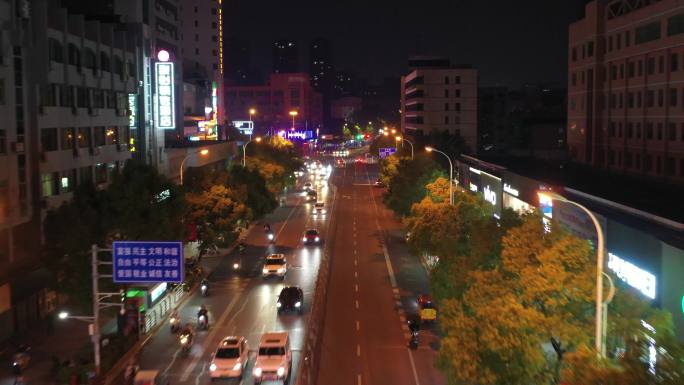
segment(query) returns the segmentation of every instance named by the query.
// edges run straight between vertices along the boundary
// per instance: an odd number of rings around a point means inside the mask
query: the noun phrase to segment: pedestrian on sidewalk
[[[125,383],[128,385],[132,385],[135,378],[135,376],[139,369],[139,367],[135,362],[135,360],[131,359],[125,370],[124,375]]]

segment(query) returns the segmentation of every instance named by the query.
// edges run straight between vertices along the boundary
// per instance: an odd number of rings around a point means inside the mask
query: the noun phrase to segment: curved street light
[[[209,151],[208,149],[202,149],[197,151],[196,151],[189,154],[185,156],[181,163],[180,168],[180,185],[183,185],[183,180],[184,164],[187,159],[192,156],[198,154],[204,156],[208,155]]]
[[[243,167],[246,167],[246,148],[248,144],[254,141],[256,141],[258,144],[261,140],[261,137],[257,137],[253,140],[250,140],[246,142],[243,146],[243,161],[242,163]]]
[[[414,150],[413,143],[407,139],[401,136],[396,136],[395,139],[398,142],[404,141],[408,143],[410,145],[411,149],[411,158],[413,161],[414,157]]]

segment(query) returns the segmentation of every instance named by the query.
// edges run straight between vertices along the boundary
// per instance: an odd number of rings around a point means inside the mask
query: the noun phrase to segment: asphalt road
[[[330,215],[322,219],[315,219],[311,214],[311,204],[307,204],[298,188],[287,194],[285,204],[264,220],[270,224],[276,235],[275,245],[268,244],[262,226],[256,226],[245,238],[247,248],[242,257],[242,268],[237,272],[232,269],[232,263],[240,257],[237,251],[227,256],[221,256],[222,260],[210,277],[209,297],[201,297],[198,292],[186,301],[179,312],[184,323],[196,324],[196,313],[201,305],[205,304],[209,310],[210,327],[208,331],[197,331],[194,345],[187,356],[180,353],[177,336],[170,333],[169,327],[162,327],[141,352],[138,363],[141,369],[156,369],[167,375],[172,384],[204,384],[210,382],[209,371],[211,356],[221,339],[227,336],[243,336],[247,338],[252,358],[247,367],[243,380],[219,380],[214,383],[253,384],[252,373],[255,353],[262,333],[272,331],[289,331],[293,355],[292,380],[297,374],[297,366],[308,319],[308,307],[312,298],[320,260],[325,244],[321,246],[303,246],[301,237],[305,229],[316,228],[321,232],[323,241],[327,238],[326,229]],[[304,293],[304,315],[277,315],[275,303],[280,290],[287,285],[296,285],[301,287]],[[263,280],[261,274],[264,256],[272,252],[285,253],[288,263],[288,272],[284,282],[274,278]],[[331,185],[324,185],[319,188],[319,200],[325,200],[329,211],[334,200],[335,188]]]
[[[377,166],[358,163],[338,171],[337,208],[336,212],[338,223],[330,237],[334,238],[321,361],[317,384],[402,384],[413,385],[446,384],[446,380],[434,367],[438,342],[433,326],[421,332],[419,349],[411,350],[407,347],[409,336],[405,318],[417,312],[415,298],[428,290],[427,273],[417,258],[408,253],[399,221],[382,204],[382,190],[371,186],[377,178]]]

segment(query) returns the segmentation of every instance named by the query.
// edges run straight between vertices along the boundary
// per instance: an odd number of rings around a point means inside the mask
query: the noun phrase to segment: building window
[[[88,127],[79,127],[78,130],[77,139],[78,147],[81,148],[89,148],[90,146],[90,128]]]
[[[654,107],[655,99],[655,91],[653,90],[648,90],[646,93],[646,106],[649,107]]]
[[[449,97],[449,93],[448,89],[445,89],[444,92],[444,97],[447,98]]]
[[[97,127],[93,127],[93,140],[94,146],[104,146],[106,142],[105,135],[105,127],[101,126]]]
[[[663,139],[663,125],[662,123],[658,123],[657,126],[657,140],[659,140],[659,141]]]
[[[681,136],[681,141],[683,141],[684,143],[684,123],[682,123],[681,126],[680,130]]]
[[[107,71],[108,73],[111,69],[109,56],[104,52],[100,52],[100,67],[102,71]]]
[[[67,193],[73,191],[76,183],[77,169],[73,169],[68,171],[63,172],[60,179],[60,193]]]
[[[670,57],[670,71],[673,72],[678,70],[678,55],[677,53],[673,53]]]
[[[611,65],[610,70],[610,77],[612,81],[617,80],[617,66],[613,65]]]
[[[120,57],[116,56],[113,56],[113,70],[114,74],[121,76],[123,76],[124,72],[124,65],[123,61]]]
[[[61,43],[57,40],[49,37],[48,42],[48,52],[50,60],[59,63],[64,63],[63,54],[63,47]]]
[[[637,64],[637,76],[642,76],[643,74],[643,61],[641,60],[639,60]]]
[[[211,13],[212,15],[216,15],[217,13],[217,9],[212,7],[211,9]]]
[[[460,96],[461,98],[461,91],[460,89],[456,89],[455,92],[455,97],[459,98]]]
[[[194,13],[197,13],[198,11],[198,6],[194,6]]]
[[[642,133],[641,127],[641,123],[636,123],[636,137],[637,139],[641,139]]]
[[[592,57],[594,53],[594,43],[593,41],[589,41],[587,45],[587,55],[588,57]]]
[[[657,174],[661,174],[662,172],[662,158],[661,156],[657,156],[656,159],[656,172]]]
[[[218,54],[217,53],[217,50],[212,50],[212,54],[215,58]]]
[[[630,139],[633,137],[633,123],[630,122],[626,124],[626,136],[629,140]]]
[[[195,48],[195,55],[199,55],[200,53],[199,54],[199,49],[197,48]]]
[[[51,172],[53,173],[48,173],[42,174],[41,179],[42,193],[42,197],[48,197],[53,196],[58,194],[59,190],[59,173],[55,172]]]
[[[632,168],[633,160],[632,153],[630,152],[625,152],[624,157],[624,166],[627,168]]]
[[[74,129],[72,128],[61,128],[61,150],[67,150],[74,149],[75,147]]]
[[[668,18],[667,23],[667,35],[670,36],[676,35],[684,33],[684,13]]]
[[[456,76],[455,79],[455,84],[460,84],[461,82],[461,78],[460,76]]]
[[[105,163],[97,163],[95,167],[95,183],[98,184],[106,183],[107,181],[107,164]]]
[[[658,65],[659,69],[659,73],[664,73],[664,58],[661,54],[661,56],[659,56]]]
[[[212,35],[211,39],[213,43],[214,42],[217,42],[218,40],[217,36],[216,35]]]
[[[41,131],[41,151],[54,151],[58,150],[58,137],[57,128],[43,128]]]
[[[664,93],[662,89],[659,89],[658,92],[658,107],[663,107],[664,103]]]
[[[631,39],[630,32],[628,29],[626,32],[625,30],[625,47],[629,47],[631,43]]]
[[[449,124],[449,118],[448,116],[444,116],[444,124]]]
[[[616,123],[612,122],[609,125],[609,136],[611,137],[615,137],[615,124]]]
[[[635,63],[633,62],[629,62],[628,65],[628,76],[629,78],[633,78],[635,75]]]
[[[637,102],[636,104],[638,108],[641,108],[642,106],[642,93],[643,92],[639,91],[637,93]]]
[[[577,82],[577,78],[576,73],[573,72],[571,76],[571,85],[574,86],[575,86]]]
[[[615,162],[615,155],[613,150],[609,150],[608,153],[608,164],[612,166]]]
[[[630,92],[628,92],[627,95],[627,102],[628,108],[634,108],[634,93]]]
[[[649,57],[647,63],[647,73],[648,75],[652,75],[655,74],[655,58],[651,57]]]
[[[119,130],[117,126],[113,126],[108,128],[107,127],[105,134],[105,143],[106,145],[110,145],[117,144],[118,142],[119,134]]]
[[[678,91],[679,90],[672,88],[674,89],[670,89],[670,105],[671,107],[675,107],[677,105]]]
[[[646,139],[648,140],[652,140],[653,138],[653,123],[647,122],[645,125]]]
[[[619,33],[617,34],[616,35],[616,50],[622,49],[621,48],[621,34]]]
[[[68,63],[77,67],[80,69],[81,65],[81,53],[79,49],[76,45],[70,43],[68,46]]]
[[[91,69],[95,75],[97,71],[96,56],[94,52],[94,51],[88,48],[85,48],[83,52],[84,65],[87,69]]]
[[[624,68],[624,64],[620,64],[620,79],[624,79],[625,76],[624,71],[625,73]]]
[[[610,36],[608,38],[608,52],[611,52],[613,48],[613,38],[614,37]]]
[[[444,84],[449,84],[449,78],[450,77],[446,76],[444,78]]]
[[[194,26],[197,27],[198,27],[198,20],[195,20],[194,22]]]
[[[643,167],[644,171],[649,172],[652,170],[652,158],[650,155],[646,154],[644,154],[644,156]]]
[[[217,29],[217,24],[216,22],[212,22],[211,25],[212,29]]]
[[[668,126],[667,136],[668,140],[673,141],[677,140],[676,139],[676,124],[674,123],[669,123]]]
[[[444,111],[448,111],[449,109],[449,105],[450,104],[446,103],[444,105]]]
[[[455,103],[455,111],[461,111],[461,103]]]
[[[84,184],[88,184],[92,183],[92,166],[84,166],[86,167],[81,167],[79,170],[79,184],[83,185]]]
[[[573,46],[572,51],[571,55],[572,59],[573,62],[577,61],[577,51],[576,47],[574,47]]]
[[[7,150],[6,151],[7,141],[6,130],[2,128],[0,128],[0,154],[5,154]],[[684,130],[683,133],[684,135]]]
[[[651,23],[637,27],[635,30],[635,44],[640,44],[648,42],[659,39],[661,35],[660,26],[660,21],[656,21]]]

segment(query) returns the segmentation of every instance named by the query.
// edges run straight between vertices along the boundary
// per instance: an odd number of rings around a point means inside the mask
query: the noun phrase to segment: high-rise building
[[[309,71],[311,78],[311,84],[316,90],[322,93],[328,92],[332,85],[335,74],[333,64],[332,51],[330,41],[322,38],[317,38],[311,42],[309,49]]]
[[[6,298],[15,298],[8,308],[5,300],[0,311],[0,340],[8,333],[25,330],[35,324],[37,320],[55,309],[54,295],[46,289],[47,281],[39,270],[30,270],[41,266],[38,260],[42,240],[41,223],[47,210],[57,207],[72,197],[75,186],[92,183],[99,187],[108,184],[126,160],[131,158],[132,144],[130,134],[129,96],[134,95],[138,87],[139,47],[134,31],[122,25],[91,20],[60,6],[58,1],[33,0],[20,2],[0,1],[0,114],[5,122],[0,129],[0,272],[0,288]],[[18,275],[19,268],[23,268],[24,274]]]
[[[684,11],[677,0],[639,1],[616,0],[612,1],[594,1],[586,5],[584,18],[570,25],[569,30],[567,130],[567,140],[571,159],[579,163],[627,174],[641,175],[680,183],[684,181],[684,116],[680,113],[684,107],[684,39]]]
[[[296,41],[292,40],[282,39],[274,42],[272,52],[273,65],[272,70],[273,73],[294,73],[299,72],[299,53]]]
[[[228,38],[224,39],[224,84],[241,85],[259,84],[263,82],[261,74],[251,63],[251,52],[248,40],[241,39],[233,36]]]
[[[445,66],[441,64],[436,67],[427,66],[414,69],[401,79],[401,106],[402,118],[401,122],[402,132],[411,135],[428,135],[432,133],[447,131],[452,134],[461,135],[468,147],[469,151],[473,152],[477,150],[477,94],[478,74],[476,69],[461,67]]]
[[[183,83],[184,129],[183,137],[189,138],[200,137],[207,139],[220,139],[219,127],[224,125],[223,107],[223,21],[222,0],[181,0],[181,8],[184,15],[182,26]]]

